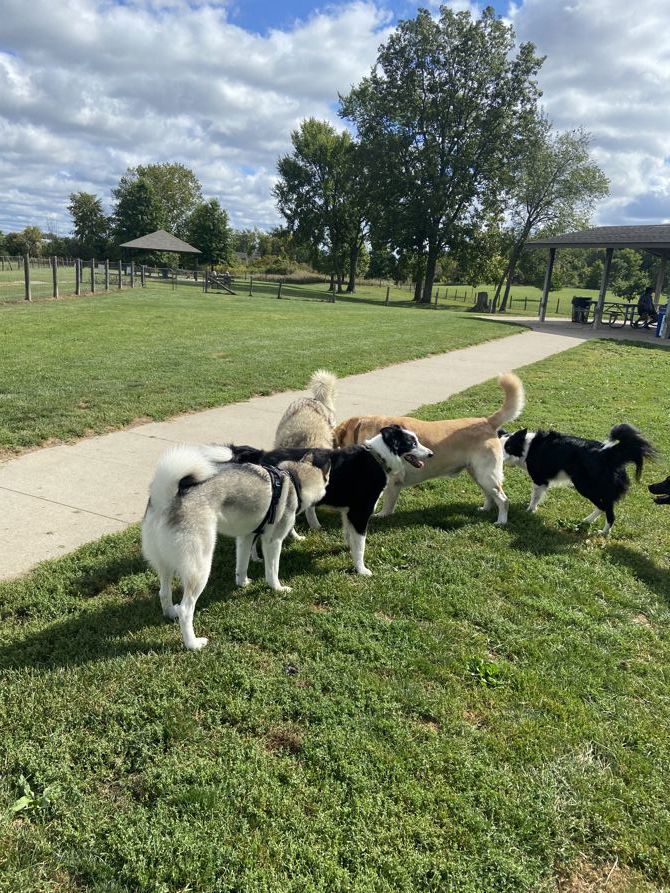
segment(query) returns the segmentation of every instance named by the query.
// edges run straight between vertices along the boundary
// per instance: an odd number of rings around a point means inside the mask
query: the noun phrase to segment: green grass
[[[0,311],[0,344],[2,355],[0,450],[18,450],[54,439],[65,440],[124,426],[139,418],[162,419],[183,412],[243,400],[251,396],[305,386],[314,369],[324,365],[341,376],[513,334],[518,329],[465,316],[417,313],[409,309],[272,299],[265,297],[206,295],[194,288],[157,287],[33,305],[6,307]]]
[[[477,510],[482,496],[465,475],[403,492],[394,517],[372,523],[367,556],[373,578],[353,576],[336,519],[323,513],[326,529],[284,549],[280,577],[294,587],[290,594],[273,595],[257,580],[243,592],[233,588],[234,543],[220,541],[211,580],[196,609],[196,633],[211,636],[211,645],[198,654],[182,651],[178,630],[161,619],[155,578],[140,558],[137,527],[41,567],[25,579],[0,585],[0,727],[3,733],[0,788],[0,891],[84,891],[346,891],[361,893],[616,890],[640,893],[670,889],[670,684],[668,514],[637,484],[623,503],[610,541],[575,525],[591,508],[571,490],[554,490],[536,516],[524,513],[531,485],[520,469],[509,469],[505,486],[512,503],[509,526],[501,530]],[[618,421],[635,422],[668,457],[667,351],[622,343],[591,343],[522,370],[529,398],[522,422],[601,437]],[[425,418],[486,413],[500,403],[499,388],[491,381],[420,413]],[[669,471],[667,459],[645,470],[644,482],[659,479]]]

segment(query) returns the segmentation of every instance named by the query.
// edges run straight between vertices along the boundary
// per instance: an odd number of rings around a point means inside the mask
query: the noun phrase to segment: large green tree
[[[514,32],[488,7],[479,18],[441,6],[438,19],[422,8],[415,19],[401,22],[382,47],[370,75],[341,100],[341,115],[355,122],[371,175],[368,186],[374,221],[382,221],[383,237],[396,239],[398,247],[408,250],[413,243],[425,266],[422,300],[430,300],[437,261],[441,253],[458,236],[458,228],[498,201],[504,170],[519,132],[538,95],[535,76],[541,64],[531,43],[515,47]]]
[[[10,232],[5,237],[5,254],[12,256],[28,254],[32,256],[41,256],[44,242],[44,235],[38,227],[33,226],[29,226],[20,232]]]
[[[596,202],[608,194],[609,182],[599,167],[591,160],[589,152],[590,135],[582,130],[553,134],[550,123],[539,115],[528,127],[519,145],[519,149],[509,181],[507,210],[510,218],[510,250],[506,268],[498,283],[497,296],[504,283],[505,289],[499,311],[505,310],[518,261],[526,241],[535,232],[542,230],[547,233],[562,232],[584,226]]]
[[[202,188],[200,182],[192,171],[179,163],[153,163],[128,169],[120,179],[118,186],[112,191],[118,205],[127,192],[133,190],[140,180],[151,186],[159,222],[155,229],[162,228],[175,235],[184,235],[186,222],[198,204],[202,202]]]
[[[200,260],[212,266],[220,264],[228,265],[232,257],[233,245],[233,235],[229,226],[227,213],[221,206],[217,199],[213,198],[202,203],[195,208],[186,222],[186,233],[189,243],[201,251]]]
[[[113,191],[117,201],[114,214],[114,233],[116,241],[120,244],[137,238],[162,228],[163,222],[160,206],[152,186],[149,182],[143,179],[134,179],[121,189]]]
[[[101,200],[95,195],[81,191],[71,194],[67,210],[72,218],[78,254],[83,258],[101,257],[107,247],[110,228],[110,220],[104,213]]]
[[[286,221],[289,230],[298,243],[310,246],[314,252],[325,249],[329,263],[329,271],[337,285],[338,292],[342,292],[346,264],[351,258],[351,243],[360,237],[361,215],[357,206],[351,175],[355,146],[349,132],[338,133],[331,124],[311,118],[303,121],[299,129],[292,133],[293,152],[279,159],[278,166],[279,180],[273,190],[279,210]]]

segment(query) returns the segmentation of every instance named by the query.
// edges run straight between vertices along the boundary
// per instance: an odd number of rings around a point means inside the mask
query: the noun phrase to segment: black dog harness
[[[291,481],[295,490],[298,503],[297,511],[300,511],[301,501],[301,489],[299,481],[294,473],[290,470],[280,469],[274,466],[261,466],[267,471],[270,477],[271,489],[271,500],[267,511],[262,521],[253,532],[255,542],[263,532],[267,525],[274,523],[276,515],[277,508],[281,494],[284,478],[288,477]]]

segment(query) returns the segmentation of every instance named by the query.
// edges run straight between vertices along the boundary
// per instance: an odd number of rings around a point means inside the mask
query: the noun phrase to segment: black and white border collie
[[[390,425],[361,445],[355,445],[339,449],[299,448],[281,448],[265,451],[247,446],[228,445],[233,455],[233,462],[275,466],[284,461],[299,461],[308,453],[313,456],[312,461],[318,468],[320,461],[330,463],[330,475],[324,498],[316,505],[324,505],[341,510],[344,539],[350,549],[355,569],[359,574],[368,576],[372,573],[365,565],[364,560],[367,526],[390,475],[401,473],[405,461],[419,469],[434,454],[420,442],[414,433],[397,425]]]
[[[615,520],[614,505],[628,490],[630,482],[625,466],[630,462],[636,465],[636,479],[639,480],[645,459],[653,458],[655,450],[632,425],[620,424],[611,428],[608,442],[589,440],[553,431],[528,432],[527,428],[501,437],[506,462],[524,467],[534,483],[528,511],[535,512],[550,486],[571,485],[596,506],[596,510],[584,519],[584,523],[593,523],[603,511],[606,517],[606,524],[601,532],[607,536]]]
[[[664,480],[654,484],[648,485],[649,492],[656,497],[654,501],[660,505],[670,505],[670,475],[664,479]]]

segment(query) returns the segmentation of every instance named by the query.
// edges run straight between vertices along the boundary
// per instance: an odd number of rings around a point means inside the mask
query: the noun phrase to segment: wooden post
[[[437,308],[438,304],[439,292],[439,288],[437,288],[435,292],[434,307]]]
[[[95,259],[91,257],[90,266],[91,292],[93,295],[95,292]]]
[[[204,275],[204,289],[205,293],[208,293],[209,289],[209,273],[206,269]]]
[[[282,282],[280,279],[279,283],[278,288],[277,298],[280,299],[281,297]]]
[[[145,273],[146,265],[142,264],[141,267],[140,271],[140,275],[141,287],[144,288],[145,286]]]
[[[105,270],[104,274],[105,278],[105,291],[109,291],[109,259],[105,259]]]
[[[29,302],[32,300],[31,288],[30,265],[30,259],[27,253],[24,256],[24,274],[25,296],[25,300]]]
[[[134,260],[131,260],[130,265],[130,289],[134,288],[135,282],[135,273]]]
[[[599,329],[602,324],[602,317],[603,309],[613,254],[613,248],[607,248],[605,258],[599,294],[594,314],[593,324],[595,329]]]
[[[51,260],[52,266],[53,293],[53,296],[56,300],[59,296],[58,273],[58,260],[57,256],[52,256]]]
[[[81,269],[80,264],[81,262],[79,258],[75,258],[75,294],[80,296],[81,292]]]
[[[249,284],[249,296],[253,296],[253,276],[250,275]]]
[[[122,276],[123,268],[121,259],[119,259],[118,264],[118,289],[121,290],[122,286]]]
[[[385,303],[387,305],[389,304],[390,286],[387,286],[386,290],[386,294]]]
[[[539,321],[544,323],[546,316],[546,311],[549,293],[551,285],[551,279],[556,253],[556,247],[550,247],[548,261],[546,269],[543,291],[539,306]],[[527,306],[527,297],[526,299],[525,306]]]

